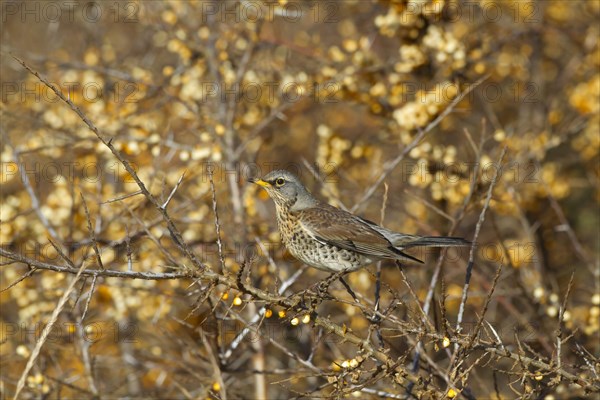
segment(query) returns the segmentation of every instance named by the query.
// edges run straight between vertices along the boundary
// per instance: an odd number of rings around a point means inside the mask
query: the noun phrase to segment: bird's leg
[[[340,272],[332,273],[330,276],[323,280],[317,283],[315,287],[318,296],[322,296],[326,295],[328,290],[331,283],[335,281],[336,279],[341,278],[342,275],[346,273],[346,271],[338,271]]]
[[[381,338],[381,334],[379,330],[379,325],[381,321],[380,315],[378,314],[380,306],[381,277],[381,263],[379,262],[377,266],[377,269],[375,277],[376,279],[375,285],[374,302],[374,311],[372,316],[368,317],[369,321],[377,325],[377,330],[378,338]]]
[[[375,299],[373,315],[371,317],[367,317],[370,321],[375,327],[375,331],[377,338],[379,342],[380,348],[384,348],[385,345],[381,331],[381,323],[382,319],[379,313],[380,305],[381,278],[381,261],[377,262],[376,278],[375,291],[374,295]]]
[[[366,319],[377,325],[377,333],[380,340],[381,345],[383,348],[383,339],[379,330],[379,326],[381,319],[377,313],[379,308],[379,297],[377,292],[377,296],[376,303],[374,312],[371,316],[367,310],[362,310],[363,313]],[[347,291],[351,296],[357,304],[361,304],[359,299],[349,285],[343,278],[343,276],[339,276],[338,279],[344,286]]]
[[[325,300],[326,296],[317,293],[316,295],[308,289],[302,291],[294,294],[289,297],[294,301],[294,305],[291,308],[299,315],[311,314],[316,313],[316,309],[323,300]]]
[[[329,300],[334,298],[327,293],[328,289],[332,282],[336,280],[340,276],[340,272],[332,274],[325,279],[314,284],[310,287],[290,296],[291,297],[297,297],[299,306],[306,310],[313,310],[324,300],[329,299]]]
[[[343,278],[341,275],[338,279],[343,284],[347,291],[351,296],[354,300],[355,302],[360,303],[356,295],[349,285],[348,284]]]

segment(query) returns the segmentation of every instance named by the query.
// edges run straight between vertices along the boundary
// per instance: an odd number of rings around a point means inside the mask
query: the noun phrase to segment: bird
[[[287,170],[275,170],[260,178],[253,178],[248,181],[261,186],[275,203],[278,228],[284,245],[295,258],[312,267],[331,273],[352,272],[367,266],[377,261],[388,259],[403,262],[408,261],[422,263],[424,262],[403,251],[408,249],[426,247],[446,247],[469,246],[471,242],[459,237],[429,236],[420,236],[396,232],[385,228],[373,222],[317,199],[305,187],[297,176]]]

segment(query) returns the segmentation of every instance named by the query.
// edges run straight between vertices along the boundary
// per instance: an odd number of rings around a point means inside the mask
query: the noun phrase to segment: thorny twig
[[[474,83],[475,84],[470,85],[451,102],[440,114],[415,136],[415,137],[403,150],[396,158],[385,163],[384,169],[373,184],[369,187],[351,209],[350,212],[356,212],[375,192],[379,186],[413,148],[415,148],[425,136],[428,133],[450,114],[453,109],[472,91],[488,78],[488,76],[484,76]]]
[[[67,262],[66,266],[56,265],[26,258],[8,250],[0,249],[1,256],[32,266],[31,272],[41,269],[64,273],[75,274],[77,279],[82,275],[93,276],[92,286],[83,315],[85,316],[98,277],[115,277],[131,279],[148,279],[152,280],[171,279],[191,279],[197,282],[201,280],[208,283],[208,287],[212,289],[217,285],[223,285],[227,288],[248,292],[254,301],[264,302],[268,305],[277,305],[301,313],[297,300],[292,297],[282,297],[283,292],[274,294],[264,291],[245,282],[241,284],[231,277],[205,269],[185,242],[181,241],[181,236],[165,210],[182,179],[178,183],[165,203],[161,206],[147,189],[141,183],[135,172],[127,169],[127,161],[112,147],[111,140],[104,140],[98,131],[87,118],[71,101],[55,93],[71,107],[126,168],[141,189],[137,193],[141,193],[161,212],[162,218],[166,222],[176,243],[197,268],[193,270],[183,269],[174,273],[151,273],[97,269],[85,270],[82,265],[78,270],[73,262]],[[587,390],[593,391],[597,389],[586,377],[582,377],[565,370],[566,365],[560,364],[560,347],[559,351],[559,369],[551,363],[546,363],[534,357],[527,357],[524,348],[520,346],[518,351],[509,351],[510,347],[503,345],[493,327],[484,320],[485,311],[495,287],[495,280],[481,315],[477,332],[481,327],[483,322],[487,323],[497,340],[490,343],[478,337],[458,333],[451,338],[452,342],[463,348],[470,348],[494,355],[519,361],[523,368],[536,367],[548,374],[553,373],[571,382],[580,384]],[[345,326],[336,324],[329,318],[318,316],[312,320],[314,325],[321,332],[332,333],[358,348],[368,357],[377,360],[384,373],[380,376],[399,376],[414,384],[417,388],[415,395],[421,395],[419,388],[425,388],[431,383],[422,381],[422,376],[406,371],[402,366],[403,359],[397,359],[389,353],[376,351],[368,339],[363,339]],[[420,340],[426,338],[437,342],[445,336],[427,329],[411,327],[386,311],[379,312],[378,301],[375,316],[399,328],[402,335],[416,335]],[[423,354],[429,369],[435,371],[431,376],[438,376],[448,382],[448,377],[428,355]],[[55,88],[28,67],[21,61],[16,59],[30,72],[56,92]],[[468,372],[484,358],[480,358],[458,377],[466,377]],[[463,294],[464,300],[460,306],[465,306],[468,287],[468,280]],[[350,306],[368,310],[366,305],[357,303]],[[472,269],[473,253],[472,247],[470,259],[470,269]],[[254,314],[259,320],[264,314],[258,313]],[[393,393],[380,392],[386,394],[395,399]],[[488,207],[490,198],[488,197],[484,210]],[[142,224],[147,232],[148,228],[147,224]],[[225,383],[220,381],[221,387],[225,388]],[[425,307],[429,308],[429,301],[426,301]],[[488,194],[492,191],[493,184],[491,184]],[[341,391],[350,393],[350,388]],[[365,388],[367,394],[372,389]],[[426,310],[423,316],[428,319]],[[288,350],[284,345],[281,350]],[[356,389],[363,389],[360,384]],[[95,244],[93,237],[90,243]],[[207,290],[208,298],[211,290]],[[560,314],[565,313],[563,307]],[[238,149],[243,147],[243,142]],[[392,167],[387,173],[392,172]],[[307,361],[312,365],[312,360]],[[88,222],[90,222],[88,211]]]
[[[374,349],[370,343],[351,332],[348,328],[334,323],[328,318],[316,316],[313,323],[316,327],[321,327],[328,333],[334,334],[350,343],[360,346],[363,350],[364,354],[373,358],[386,365],[398,374],[409,381],[419,384],[420,380],[395,362],[388,354]],[[503,346],[498,346],[494,343],[488,343],[481,340],[473,346],[473,350],[479,350],[492,353],[497,356],[521,361],[525,366],[532,366],[542,370],[558,374],[568,381],[579,384],[587,390],[594,392],[600,392],[600,387],[584,378],[534,358],[527,357],[522,349],[518,352],[512,352]],[[208,274],[215,277],[223,285],[240,290],[235,283],[228,278],[206,271],[190,271],[186,274],[181,273],[167,274],[134,273],[110,270],[83,270],[80,275],[90,275],[109,276],[133,279],[170,279],[193,278]],[[41,269],[47,269],[74,274],[78,274],[78,270],[73,268],[51,265],[27,258],[0,248],[0,255]],[[258,299],[286,307],[295,307],[296,303],[293,299],[277,296],[253,287],[245,287],[251,294]],[[403,332],[429,338],[436,341],[442,341],[445,337],[437,332],[425,331],[419,328],[412,328],[404,326]],[[449,339],[454,343],[460,345],[466,345],[468,338],[456,335]],[[392,315],[378,313],[385,320],[403,325]],[[358,303],[352,303],[356,307],[361,307],[366,310],[365,306]]]
[[[135,171],[130,162],[125,158],[121,154],[112,143],[113,139],[107,139],[103,137],[97,127],[91,121],[81,110],[81,109],[68,98],[55,86],[30,67],[22,60],[12,54],[14,59],[49,88],[79,116],[79,117],[96,136],[111,152],[116,157],[136,183],[146,198],[162,215],[177,245],[181,248],[184,253],[192,262],[196,268],[205,269],[204,265],[184,241],[179,231],[166,210],[158,201],[154,195],[150,193]]]
[[[572,272],[567,288],[563,301],[560,307],[558,319],[558,325],[556,334],[557,348],[556,347],[557,355],[557,367],[560,368],[562,367],[562,357],[563,331],[563,325],[564,313],[566,309],[567,301],[573,285],[575,273]]]
[[[53,312],[48,323],[46,325],[32,352],[17,384],[14,399],[17,400],[25,384],[25,381],[34,363],[38,356],[40,351],[58,318],[68,299],[75,286],[86,267],[85,261],[81,266],[63,294]]]
[[[474,265],[474,259],[476,243],[482,226],[485,219],[485,215],[490,203],[492,197],[492,193],[498,178],[501,165],[508,148],[504,147],[497,163],[497,167],[493,178],[489,185],[484,206],[480,214],[475,230],[470,251],[465,280],[465,283],[460,304],[457,318],[456,331],[461,332],[461,326],[468,294],[472,270]]]
[[[213,210],[215,221],[215,226],[217,238],[217,242],[219,258],[221,268],[220,271],[221,274],[225,272],[225,262],[224,258],[220,224],[218,210],[217,206],[216,191],[213,178],[213,173],[211,169],[209,172],[209,178],[212,196],[212,202]]]
[[[14,156],[14,160],[21,172],[20,175],[22,182],[31,200],[33,210],[42,224],[55,242],[60,243],[61,241],[60,237],[43,212],[41,208],[40,202],[32,186],[26,171],[27,171],[21,160],[21,156],[18,149],[10,144],[9,137],[5,132],[1,132],[4,138],[13,149]]]

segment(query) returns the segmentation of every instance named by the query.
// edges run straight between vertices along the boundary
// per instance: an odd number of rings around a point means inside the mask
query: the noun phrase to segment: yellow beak
[[[262,180],[263,179],[252,179],[254,180],[250,180],[250,182],[254,183],[262,187],[266,188],[271,186],[271,184],[267,182]]]

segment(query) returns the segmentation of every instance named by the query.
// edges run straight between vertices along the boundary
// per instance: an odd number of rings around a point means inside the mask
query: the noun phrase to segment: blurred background
[[[79,267],[85,259],[89,268],[162,274],[195,269],[172,238],[172,232],[120,162],[70,107],[12,57],[18,57],[72,101],[131,164],[146,187],[168,210],[184,241],[208,268],[232,278],[249,261],[252,286],[287,296],[305,289],[328,276],[293,259],[280,244],[272,201],[247,179],[281,168],[295,172],[317,197],[398,231],[426,235],[454,235],[478,242],[461,331],[455,332],[470,249],[415,254],[426,264],[405,266],[404,273],[437,332],[443,337],[474,332],[498,267],[503,267],[485,315],[486,328],[477,336],[598,384],[600,346],[599,239],[600,57],[597,1],[425,0],[377,1],[151,1],[84,2],[76,1],[5,1],[1,3],[1,177],[0,245],[8,252],[54,265]],[[273,398],[353,395],[359,398],[405,396],[411,388],[399,378],[384,372],[356,346],[313,325],[312,321],[223,285],[200,279],[131,279],[101,275],[81,278],[26,380],[23,398],[142,397],[171,398]],[[377,326],[353,302],[339,282],[328,290],[336,299],[322,302],[317,312],[362,337],[429,382],[430,396],[529,397],[585,395],[586,389],[551,372],[476,350],[458,367],[449,346],[414,333],[422,326],[416,301],[394,264],[382,263],[381,309],[407,324],[384,321]],[[11,398],[33,349],[72,276],[59,271],[32,269],[13,257],[2,258],[0,392]],[[372,310],[376,266],[350,274],[346,280]],[[491,185],[492,197],[478,236],[473,237]],[[419,339],[421,363],[413,363]],[[248,325],[254,329],[235,341]]]

